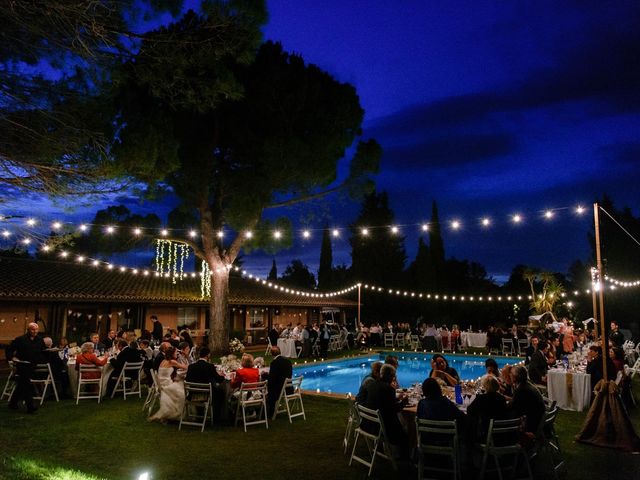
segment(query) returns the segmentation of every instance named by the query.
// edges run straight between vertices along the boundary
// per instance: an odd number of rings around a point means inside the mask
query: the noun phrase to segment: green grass
[[[77,406],[69,400],[58,403],[49,401],[34,415],[13,412],[6,408],[6,402],[0,403],[0,479],[58,480],[137,479],[141,472],[150,471],[154,480],[176,478],[256,479],[267,478],[271,480],[300,478],[304,480],[362,479],[366,475],[364,466],[348,466],[348,458],[342,454],[342,441],[348,404],[346,400],[312,396],[304,396],[308,420],[295,419],[291,426],[283,415],[270,425],[267,431],[263,426],[250,427],[248,433],[232,426],[207,427],[204,433],[192,428],[180,431],[175,424],[164,425],[147,422],[141,411],[141,400],[107,400],[102,405],[86,400]],[[568,468],[566,479],[640,479],[640,456],[574,443],[573,438],[581,426],[586,414],[562,411],[558,417],[557,427]],[[383,461],[376,468],[377,478],[395,478],[393,473]],[[640,432],[640,408],[631,412],[636,430]],[[401,478],[417,478],[413,475]]]

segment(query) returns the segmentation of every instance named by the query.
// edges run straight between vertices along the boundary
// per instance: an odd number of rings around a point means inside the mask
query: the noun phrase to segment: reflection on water
[[[347,359],[319,365],[307,365],[295,368],[294,375],[298,376],[303,375],[304,379],[302,385],[302,389],[331,393],[356,394],[364,377],[370,373],[370,365],[375,361],[384,361],[386,354],[381,354],[353,359]],[[415,383],[420,383],[428,376],[431,369],[430,362],[432,354],[409,353],[392,353],[399,358],[399,366],[397,375],[400,386],[408,386]],[[484,362],[488,356],[471,356],[445,355],[451,367],[455,368],[462,380],[469,380],[476,379],[485,373]],[[494,357],[500,368],[507,364],[513,364],[520,360]]]

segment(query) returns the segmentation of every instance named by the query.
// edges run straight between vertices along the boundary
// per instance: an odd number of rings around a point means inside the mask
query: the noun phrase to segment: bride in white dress
[[[182,370],[186,370],[188,365],[177,362],[176,357],[176,348],[170,347],[165,352],[165,359],[160,364],[158,371],[158,382],[160,385],[161,393],[158,411],[153,416],[149,417],[149,421],[159,421],[164,423],[169,420],[179,420],[183,410],[185,399],[183,376],[177,374],[175,382],[171,377],[175,368]]]

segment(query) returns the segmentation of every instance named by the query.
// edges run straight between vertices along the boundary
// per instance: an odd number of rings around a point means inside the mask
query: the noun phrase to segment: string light
[[[222,238],[224,237],[224,233],[223,230],[221,230],[217,232],[217,236],[218,238]]]
[[[429,225],[427,224],[422,224],[421,227],[422,232],[428,232],[429,230]]]
[[[619,280],[611,277],[607,275],[604,276],[606,282],[607,281],[615,286],[626,288],[639,287],[640,285],[640,280],[626,281],[628,280]]]
[[[11,232],[7,230],[3,230],[2,235],[4,238],[8,238],[11,234]]]
[[[451,223],[451,227],[453,230],[457,230],[461,228],[461,222],[458,220],[453,220]]]
[[[551,210],[547,210],[546,212],[545,210],[544,217],[547,219],[552,219],[554,216],[554,212]]]
[[[107,234],[111,234],[114,233],[115,229],[113,226],[107,226],[105,231],[106,231]]]
[[[398,234],[399,232],[399,228],[397,226],[393,226],[392,228],[391,226],[391,232],[394,234]]]
[[[282,233],[278,230],[277,230],[273,232],[273,235],[275,239],[280,239],[282,235]]]
[[[197,232],[194,230],[190,230],[189,233],[189,237],[191,238],[195,238],[197,236]]]
[[[141,229],[136,227],[136,228],[133,229],[133,234],[137,236],[141,235],[142,234],[142,230]]]
[[[489,218],[488,217],[484,217],[483,219],[482,217],[481,223],[483,227],[487,227],[490,226],[491,222]]]
[[[27,218],[26,224],[31,227],[35,226],[37,222],[36,221],[34,218],[29,218],[28,220]]]
[[[337,229],[333,229],[332,233],[333,237],[339,237],[340,235],[340,231]]]
[[[53,230],[60,230],[58,229],[62,228],[62,223],[58,221],[54,221],[51,226]]]
[[[512,217],[512,221],[517,224],[522,222],[522,216],[519,214],[514,214]]]
[[[580,206],[580,205],[576,207],[575,212],[576,214],[581,215],[585,212],[586,209],[582,206]]]
[[[164,237],[168,236],[169,233],[167,229],[163,229],[160,231],[160,235]]]
[[[86,232],[88,230],[88,226],[86,224],[82,224],[79,226],[79,230],[82,232]]]
[[[245,238],[250,239],[254,236],[253,235],[252,231],[246,231],[244,235],[245,235]]]
[[[362,228],[361,230],[361,234],[364,236],[368,236],[369,232],[368,228]]]
[[[303,238],[308,239],[311,237],[311,234],[309,230],[304,230],[302,234],[303,236]]]

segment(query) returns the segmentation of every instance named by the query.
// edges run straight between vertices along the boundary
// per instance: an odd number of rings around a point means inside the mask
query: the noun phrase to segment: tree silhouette
[[[332,262],[332,248],[330,231],[326,225],[323,232],[318,273],[318,290],[327,290],[333,287],[332,280],[333,267]]]

